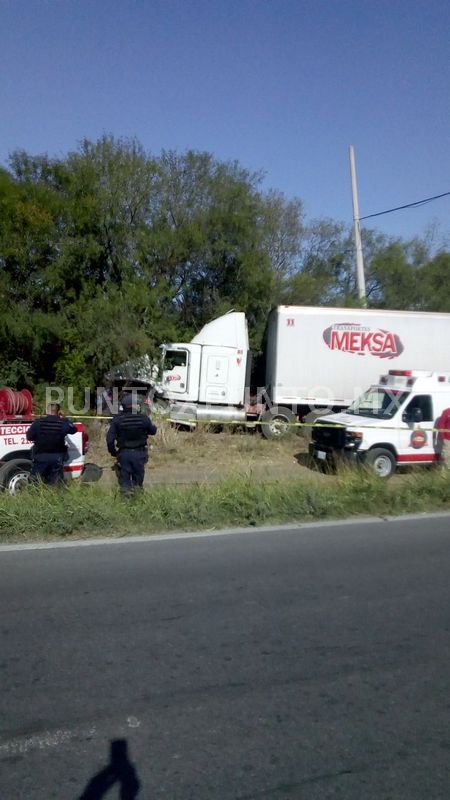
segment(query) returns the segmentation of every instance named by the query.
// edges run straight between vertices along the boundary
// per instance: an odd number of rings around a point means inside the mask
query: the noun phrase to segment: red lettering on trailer
[[[323,331],[323,338],[326,345],[332,350],[361,355],[372,355],[382,358],[395,358],[403,352],[404,348],[400,338],[397,334],[381,329],[372,329],[358,324],[346,323],[335,323]]]
[[[347,350],[347,340],[348,334],[344,332],[340,336],[338,331],[332,329],[331,336],[331,341],[328,345],[332,350],[336,349],[341,350]]]
[[[381,333],[375,333],[372,337],[372,344],[369,344],[369,349],[372,349],[374,353],[375,352],[381,352],[381,351],[383,347],[383,337],[379,334]]]
[[[372,337],[371,333],[363,332],[361,335],[361,349],[364,350],[369,348],[371,344],[371,337]]]

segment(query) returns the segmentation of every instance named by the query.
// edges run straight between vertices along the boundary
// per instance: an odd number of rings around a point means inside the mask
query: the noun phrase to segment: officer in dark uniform
[[[106,440],[109,453],[117,459],[119,484],[122,494],[131,494],[135,488],[142,488],[144,479],[145,465],[148,459],[147,446],[148,435],[156,435],[157,429],[149,417],[139,412],[130,394],[122,396],[121,402],[123,411],[113,419],[107,434]]]
[[[54,485],[63,482],[64,478],[63,462],[67,451],[65,437],[69,434],[73,434],[78,431],[72,421],[62,416],[60,405],[55,403],[48,406],[46,410],[46,416],[34,421],[28,429],[26,435],[28,440],[34,443],[31,475],[32,479],[40,478],[45,484]]]

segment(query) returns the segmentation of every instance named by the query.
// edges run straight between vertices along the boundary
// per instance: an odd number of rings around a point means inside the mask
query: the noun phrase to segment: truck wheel
[[[394,456],[390,450],[382,448],[375,448],[367,452],[366,461],[377,475],[382,478],[387,478],[394,474],[396,467],[396,461]]]
[[[267,411],[261,416],[261,426],[263,435],[268,439],[281,438],[287,435],[291,431],[295,429],[292,426],[296,419],[294,414],[290,409],[282,407],[275,407]]]
[[[5,463],[0,469],[0,488],[12,495],[16,495],[29,484],[31,467],[31,461],[23,459],[14,459]]]

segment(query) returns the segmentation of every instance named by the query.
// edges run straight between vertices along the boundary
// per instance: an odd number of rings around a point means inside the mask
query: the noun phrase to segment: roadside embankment
[[[393,515],[405,513],[438,511],[450,508],[450,478],[444,471],[422,469],[416,473],[386,482],[363,470],[347,470],[324,481],[304,481],[296,477],[264,483],[245,472],[215,483],[194,482],[188,485],[155,484],[133,498],[122,498],[116,489],[106,489],[97,485],[73,485],[66,489],[51,489],[44,487],[31,487],[14,497],[4,494],[0,496],[0,543],[43,541],[64,538],[83,538],[93,536],[122,536],[132,533],[154,533],[167,531],[212,529],[233,526],[252,526],[267,523],[280,523],[342,518],[354,515]]]

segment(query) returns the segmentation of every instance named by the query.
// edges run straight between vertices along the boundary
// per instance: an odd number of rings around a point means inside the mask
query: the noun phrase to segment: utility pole
[[[366,294],[363,255],[361,237],[357,185],[355,159],[354,148],[350,144],[349,151],[352,191],[354,231],[356,262],[358,293],[360,299],[366,306]]]

